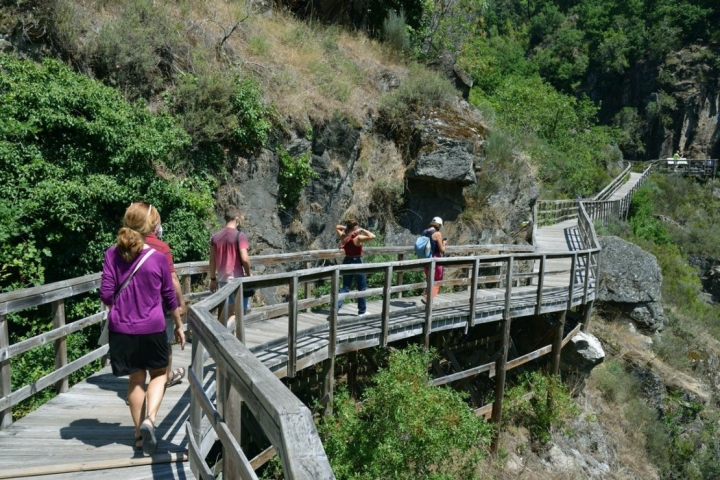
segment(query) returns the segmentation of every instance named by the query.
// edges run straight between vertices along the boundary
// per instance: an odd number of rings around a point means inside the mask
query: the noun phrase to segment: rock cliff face
[[[661,329],[664,324],[665,318],[661,300],[662,273],[655,257],[634,244],[624,241],[617,237],[601,237],[600,241],[602,249],[600,256],[600,276],[597,297],[601,308],[626,315],[643,328],[653,330]]]
[[[245,212],[243,227],[249,236],[253,253],[266,253],[307,249],[335,248],[337,242],[333,227],[344,215],[355,214],[363,225],[383,235],[386,244],[411,244],[416,234],[426,227],[432,217],[439,216],[445,220],[444,230],[451,243],[514,243],[521,223],[530,217],[532,205],[539,194],[538,181],[532,173],[517,181],[510,178],[498,181],[486,193],[487,201],[483,208],[495,211],[493,223],[469,222],[461,217],[468,204],[468,190],[478,188],[486,172],[484,142],[488,133],[477,111],[459,97],[453,105],[408,117],[404,131],[411,133],[403,139],[389,138],[374,113],[369,113],[362,125],[340,117],[312,125],[312,135],[291,134],[278,145],[276,150],[284,149],[294,157],[310,153],[311,165],[317,175],[304,190],[302,200],[295,210],[278,211],[278,161],[276,152],[265,150],[251,158],[239,158],[227,182],[217,193],[218,212],[228,205],[235,205]],[[391,81],[389,88],[397,87],[398,81]]]
[[[674,117],[673,130],[667,132],[661,154],[672,154],[673,144],[681,154],[689,158],[717,158],[720,151],[720,130],[718,130],[718,83],[717,72],[713,72],[709,59],[716,55],[707,47],[693,46],[678,52],[667,59],[664,73],[673,77],[675,90],[673,95],[677,102],[677,113]]]
[[[647,112],[659,111],[659,115],[650,115],[647,142],[648,158],[668,158],[676,151],[688,158],[717,158],[720,153],[720,131],[718,127],[720,80],[711,60],[718,54],[706,46],[691,46],[669,56],[661,67],[659,85],[648,97],[648,102],[645,106]],[[661,99],[660,91],[664,92],[665,99]]]

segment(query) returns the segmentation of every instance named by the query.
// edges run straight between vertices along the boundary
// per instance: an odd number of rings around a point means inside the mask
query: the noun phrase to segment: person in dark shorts
[[[185,339],[177,300],[166,256],[148,246],[145,239],[159,221],[159,214],[153,206],[143,202],[130,204],[124,215],[123,226],[118,232],[117,243],[105,252],[100,289],[100,299],[108,308],[109,352],[112,371],[115,376],[129,376],[128,398],[132,420],[135,428],[135,446],[149,456],[157,450],[157,440],[155,433],[156,416],[163,398],[167,379],[168,349],[163,308],[169,310],[175,323],[175,338],[184,349]],[[149,373],[150,380],[146,385],[146,378]]]
[[[186,306],[181,287],[180,282],[175,270],[172,252],[168,244],[161,239],[163,230],[162,227],[162,221],[160,217],[158,223],[154,228],[153,231],[146,236],[145,241],[151,248],[165,255],[168,262],[175,293],[178,301],[179,314],[182,316],[185,312]],[[165,315],[166,329],[168,345],[168,379],[166,383],[166,388],[180,383],[185,376],[186,372],[184,367],[179,367],[173,370],[172,367],[172,344],[175,338],[174,331],[175,325],[172,317],[166,310]]]

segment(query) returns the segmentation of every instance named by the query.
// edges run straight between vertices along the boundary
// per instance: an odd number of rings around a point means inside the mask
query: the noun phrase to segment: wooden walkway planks
[[[631,172],[629,180],[622,185],[619,189],[610,196],[609,200],[619,200],[625,197],[643,178],[641,173]]]
[[[66,393],[57,396],[35,411],[0,431],[0,478],[38,478],[39,474],[54,471],[63,473],[41,476],[42,479],[72,478],[77,479],[103,478],[124,480],[149,478],[164,479],[180,479],[193,478],[187,462],[167,463],[171,455],[183,457],[187,449],[184,424],[187,417],[189,402],[189,393],[186,381],[168,389],[159,412],[156,432],[159,440],[158,453],[151,458],[159,463],[133,466],[132,462],[146,462],[151,459],[134,449],[134,430],[125,400],[127,378],[116,378],[108,367],[75,385]],[[189,365],[191,345],[187,345],[184,352],[174,345],[173,357],[174,367]],[[28,477],[22,473],[36,473]]]
[[[0,478],[15,478],[26,473],[60,471],[65,472],[41,478],[86,478],[131,479],[140,478],[177,479],[193,478],[186,462],[130,466],[133,461],[146,461],[150,459],[133,449],[134,437],[128,408],[124,400],[128,379],[113,377],[108,367],[71,388],[69,392],[58,396],[29,415],[0,432]],[[184,382],[167,390],[158,418],[159,453],[152,458],[158,461],[167,460],[168,454],[183,455],[187,448],[184,423],[188,414],[189,390]],[[339,317],[338,351],[351,351],[379,344],[381,301],[369,301],[367,317],[356,318],[356,303],[345,303]],[[262,361],[279,375],[283,374],[287,360],[286,342],[277,340],[287,335],[287,317],[283,317],[246,326],[247,344]],[[327,330],[329,311],[321,312],[303,312],[298,322],[298,361],[317,362],[327,357]],[[391,300],[395,313],[390,323],[390,341],[421,334],[424,322],[424,306],[417,296]],[[468,314],[468,292],[438,294],[433,320],[433,331],[449,328],[465,328]],[[504,306],[504,288],[479,290],[477,309],[477,323],[494,321],[501,317]],[[524,309],[531,313],[536,302],[536,286],[514,288],[513,299],[514,310]],[[568,288],[559,289],[548,286],[544,301],[553,310],[565,309]],[[174,366],[189,366],[191,344],[183,351],[174,346]],[[277,345],[266,348],[268,342]]]

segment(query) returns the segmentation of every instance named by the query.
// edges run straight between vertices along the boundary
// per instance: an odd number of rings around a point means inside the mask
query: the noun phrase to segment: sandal
[[[143,437],[141,436],[136,436],[135,438],[135,442],[134,446],[136,450],[141,450],[142,448],[142,443]]]
[[[183,378],[185,377],[186,371],[183,367],[179,367],[171,372],[171,377],[167,381],[165,385],[165,389],[171,387],[182,382]]]
[[[155,429],[154,424],[150,418],[146,417],[140,427],[140,432],[142,436],[142,450],[144,454],[149,455],[154,454],[157,450],[157,440],[155,434]]]

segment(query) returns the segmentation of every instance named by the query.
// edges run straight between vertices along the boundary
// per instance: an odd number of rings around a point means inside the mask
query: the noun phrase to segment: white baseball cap
[[[431,223],[435,223],[441,226],[443,225],[443,220],[439,217],[434,217],[431,221]]]

